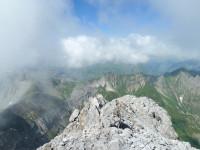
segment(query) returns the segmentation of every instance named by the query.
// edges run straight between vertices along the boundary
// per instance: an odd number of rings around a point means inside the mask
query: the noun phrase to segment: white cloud
[[[187,51],[196,51],[196,52],[200,50],[200,16],[199,18],[200,11],[199,7],[200,5],[200,1],[198,0],[148,0],[154,9],[157,9],[163,18],[165,18],[167,21],[171,26],[170,31],[169,29],[169,34],[171,37],[171,41]]]
[[[41,61],[50,60],[49,57],[52,59],[56,58],[57,54],[60,53],[58,49],[60,39],[64,36],[69,35],[73,35],[80,30],[80,26],[78,24],[78,19],[72,15],[73,4],[68,0],[18,0],[1,0],[0,3],[0,56],[1,72],[3,68],[7,70],[8,68],[11,69],[18,67],[22,67],[36,64]]]
[[[118,62],[131,64],[144,63],[153,57],[163,58],[164,59],[168,58],[185,59],[189,59],[195,55],[188,55],[188,53],[183,53],[177,46],[167,45],[159,41],[154,37],[148,35],[144,36],[137,34],[132,34],[128,36],[123,38],[116,38],[110,37],[112,38],[102,37],[94,37],[83,35],[75,37],[70,37],[62,40],[63,47],[66,54],[66,64],[70,67],[80,67],[97,63],[108,61],[118,61]]]

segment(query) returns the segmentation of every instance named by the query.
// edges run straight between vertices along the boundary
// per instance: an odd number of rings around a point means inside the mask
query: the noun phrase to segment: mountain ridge
[[[158,106],[153,100],[143,97],[137,98],[134,96],[127,95],[123,97],[115,99],[111,102],[105,101],[101,95],[97,95],[99,96],[90,99],[85,105],[81,112],[75,109],[70,118],[71,123],[68,125],[61,135],[58,136],[50,142],[39,148],[37,150],[56,149],[54,150],[75,149],[94,149],[98,150],[103,149],[113,149],[117,150],[128,149],[172,149],[176,150],[183,149],[181,150],[195,149],[190,146],[189,143],[177,141],[177,135],[173,128],[171,123],[170,118],[165,110]]]

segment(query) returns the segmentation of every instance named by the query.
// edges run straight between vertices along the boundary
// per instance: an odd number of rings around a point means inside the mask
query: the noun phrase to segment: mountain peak
[[[163,75],[167,77],[170,76],[175,76],[181,73],[181,72],[186,73],[194,77],[198,75],[200,75],[200,72],[196,70],[189,70],[185,68],[180,68],[178,69],[177,69],[171,72],[167,73],[166,73]]]
[[[153,100],[143,97],[138,98],[134,96],[127,95],[123,97],[115,99],[111,102],[107,102],[101,95],[97,95],[99,96],[90,99],[80,113],[76,109],[72,115],[71,123],[67,127],[62,134],[58,136],[50,142],[39,148],[38,150],[53,149],[57,149],[61,150],[68,149],[113,149],[117,150],[124,149],[144,149],[142,148],[151,149],[180,149],[184,150],[188,149],[192,149],[189,143],[177,141],[177,137],[178,137],[172,126],[172,123],[166,111],[157,105]]]

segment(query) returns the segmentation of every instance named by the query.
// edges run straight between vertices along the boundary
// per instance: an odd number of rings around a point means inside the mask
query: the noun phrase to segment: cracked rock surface
[[[63,132],[62,134],[56,137],[48,143],[37,149],[40,150],[85,150],[127,150],[131,149],[140,150],[172,150],[189,150],[196,149],[191,147],[189,143],[183,142],[177,140],[178,137],[172,126],[171,120],[166,111],[157,105],[153,100],[143,97],[138,98],[134,96],[127,95],[123,97],[115,99],[111,102],[107,102],[101,95],[96,96],[98,97],[90,98],[88,102],[79,114],[79,110],[75,110],[71,118],[71,122]]]

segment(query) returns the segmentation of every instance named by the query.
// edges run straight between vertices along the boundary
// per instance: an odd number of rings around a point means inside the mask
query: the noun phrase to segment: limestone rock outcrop
[[[70,122],[76,121],[75,120],[78,116],[80,112],[78,109],[75,109],[69,119]]]
[[[128,149],[145,150],[169,149],[178,150],[189,150],[196,149],[191,147],[189,143],[183,142],[177,140],[178,137],[172,126],[171,120],[166,111],[160,107],[152,100],[145,97],[136,98],[138,97],[128,95],[114,100],[112,102],[108,102],[100,95],[96,96],[98,97],[90,98],[89,100],[85,105],[81,112],[77,110],[74,111],[71,118],[71,122],[63,132],[62,134],[56,137],[48,143],[37,149],[40,150],[85,150],[130,150]]]

